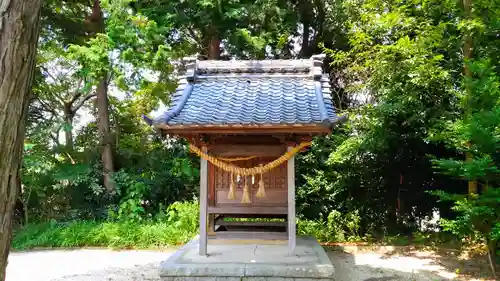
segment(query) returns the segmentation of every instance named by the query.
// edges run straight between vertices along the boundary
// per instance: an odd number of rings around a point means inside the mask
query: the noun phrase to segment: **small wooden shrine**
[[[166,113],[149,122],[164,133],[181,137],[190,142],[190,150],[201,158],[200,181],[200,222],[199,255],[206,255],[208,237],[236,225],[243,229],[252,224],[223,220],[229,218],[253,217],[258,218],[281,218],[285,220],[282,226],[287,235],[290,254],[294,252],[296,240],[294,155],[309,146],[312,137],[329,133],[341,118],[336,116],[332,103],[328,76],[322,72],[323,54],[302,60],[222,61],[206,61],[188,60],[186,74],[180,79],[178,88],[172,99],[172,104]],[[277,226],[266,221],[259,226]]]

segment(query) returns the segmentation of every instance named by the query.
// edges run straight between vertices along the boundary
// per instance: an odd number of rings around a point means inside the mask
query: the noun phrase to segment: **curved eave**
[[[345,121],[347,117],[343,116],[339,116],[336,120],[325,123],[307,124],[280,124],[258,125],[245,125],[241,124],[221,125],[210,124],[200,125],[178,125],[156,124],[155,127],[166,133],[173,134],[262,134],[285,133],[307,134],[312,135],[323,135],[331,133],[334,126]]]
[[[287,125],[282,125],[158,125],[155,127],[166,133],[175,134],[261,134],[284,133],[318,134],[328,134],[331,130],[331,129],[321,124],[315,125],[317,124],[295,124]]]
[[[148,125],[152,125],[156,126],[164,124],[168,124],[168,122],[177,116],[181,111],[189,98],[194,87],[192,83],[187,83],[184,87],[178,101],[172,106],[170,110],[169,110],[161,116],[155,119],[154,120],[144,115],[143,114],[143,118]]]

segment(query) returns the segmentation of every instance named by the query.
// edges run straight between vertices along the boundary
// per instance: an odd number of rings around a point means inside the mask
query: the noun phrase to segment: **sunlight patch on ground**
[[[47,281],[66,276],[83,275],[88,275],[91,281],[93,273],[98,275],[100,271],[105,271],[113,268],[128,269],[132,269],[144,265],[152,263],[158,264],[169,256],[171,253],[148,251],[115,251],[103,249],[82,249],[80,250],[59,250],[12,253],[9,256],[9,261],[7,269],[7,281]],[[72,281],[72,278],[67,279]]]
[[[376,268],[390,269],[396,271],[415,274],[421,274],[425,272],[432,272],[443,278],[452,279],[457,277],[457,274],[449,272],[442,266],[437,264],[430,254],[420,253],[421,257],[395,256],[390,256],[388,257],[380,254],[372,253],[360,253],[355,255],[355,265],[364,265]]]

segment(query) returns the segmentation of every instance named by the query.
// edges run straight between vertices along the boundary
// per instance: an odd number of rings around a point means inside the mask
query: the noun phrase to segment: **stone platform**
[[[299,281],[329,281],[334,280],[334,269],[324,250],[313,237],[298,236],[295,255],[288,255],[288,246],[280,243],[275,244],[263,243],[237,243],[233,240],[226,244],[222,241],[208,241],[208,256],[198,256],[198,239],[194,239],[187,244],[160,265],[160,276],[163,281],[216,281],[220,280],[229,281],[286,281],[290,280]]]

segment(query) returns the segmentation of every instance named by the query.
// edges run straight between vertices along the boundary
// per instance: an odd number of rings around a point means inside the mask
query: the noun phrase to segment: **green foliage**
[[[361,218],[357,212],[352,212],[343,214],[338,211],[332,211],[326,220],[298,220],[297,231],[299,235],[312,235],[320,241],[323,242],[336,242],[357,241],[361,240],[360,233],[360,222]]]
[[[140,178],[134,179],[132,177],[122,170],[113,174],[113,179],[117,187],[117,192],[124,194],[121,198],[116,216],[117,220],[130,221],[139,221],[143,219],[145,214],[145,210],[142,206],[147,186]],[[111,217],[115,216],[111,213]]]
[[[25,145],[25,149],[22,174],[23,191],[21,195],[27,212],[24,217],[39,220],[70,218],[74,216],[85,218],[90,215],[92,217],[100,217],[97,213],[92,214],[94,211],[99,212],[97,208],[87,208],[93,204],[93,198],[99,197],[102,193],[103,189],[99,181],[97,169],[90,163],[68,163],[66,159],[52,155],[45,147],[34,145]]]
[[[30,224],[16,231],[13,242],[13,248],[19,250],[41,247],[72,247],[95,246],[118,248],[142,248],[163,247],[185,243],[198,233],[199,221],[199,205],[195,202],[175,202],[165,210],[161,210],[155,218],[144,220],[136,221],[127,217],[114,221],[98,221],[80,220],[64,222],[51,221],[39,224]],[[313,235],[322,242],[335,242],[356,241],[360,240],[359,233],[360,216],[356,213],[341,214],[337,211],[332,211],[326,220],[298,220],[298,234]]]
[[[173,229],[177,231],[176,235],[185,241],[191,237],[193,233],[197,233],[199,229],[199,205],[196,203],[185,202],[181,203],[176,201],[167,208],[166,217],[166,221],[171,227]]]
[[[346,12],[347,35],[349,47],[346,51],[327,47],[324,51],[332,57],[334,67],[344,69],[343,80],[352,105],[346,112],[350,117],[350,122],[339,131],[343,136],[335,139],[326,167],[320,166],[315,185],[330,189],[328,204],[343,213],[357,211],[364,219],[361,223],[361,232],[374,234],[409,233],[419,227],[421,219],[432,214],[438,207],[442,217],[453,216],[449,212],[449,203],[439,202],[425,191],[438,189],[449,190],[460,188],[464,184],[445,175],[435,173],[432,158],[455,158],[461,153],[442,139],[431,137],[442,131],[443,125],[461,114],[459,103],[458,90],[462,83],[460,75],[462,68],[461,48],[463,41],[457,21],[461,18],[460,8],[455,2],[441,1],[403,3],[384,0],[346,1],[343,6]]]
[[[449,123],[442,132],[441,138],[449,140],[450,145],[454,145],[460,150],[465,152],[469,155],[469,159],[436,159],[434,162],[437,168],[443,173],[466,180],[477,182],[483,187],[479,194],[472,194],[468,197],[442,192],[434,193],[442,200],[453,201],[453,210],[459,214],[456,218],[449,220],[442,220],[443,229],[450,231],[459,236],[468,236],[476,234],[483,238],[491,254],[496,252],[498,240],[498,225],[500,221],[500,190],[498,186],[500,177],[499,163],[500,157],[498,150],[500,144],[500,83],[494,67],[486,60],[478,60],[470,63],[470,68],[473,76],[465,81],[466,90],[460,95],[464,116]]]
[[[169,30],[164,31],[167,36],[167,41],[174,49],[177,56],[199,53],[207,58],[208,52],[208,45],[211,39],[215,39],[224,42],[223,50],[235,56],[250,58],[264,58],[266,54],[266,46],[275,47],[278,42],[278,38],[284,33],[295,26],[288,22],[291,16],[290,11],[284,1],[271,0],[255,1],[211,0],[167,1],[161,0],[153,3],[148,1],[137,1],[133,6],[139,11]]]
[[[494,230],[498,225],[500,221],[500,190],[497,188],[493,188],[486,190],[482,195],[473,195],[471,198],[464,195],[452,195],[442,192],[436,192],[436,195],[440,197],[443,200],[453,201],[454,203],[453,210],[460,214],[453,220],[442,219],[442,223],[444,230],[450,231],[459,236],[464,237],[475,234],[478,230],[482,235],[486,235],[489,240],[494,240],[497,235]]]
[[[500,221],[500,173],[499,166],[500,156],[499,152],[500,144],[500,70],[497,65],[491,62],[497,58],[498,50],[495,40],[491,42],[483,39],[490,38],[490,32],[498,32],[500,28],[500,10],[498,6],[492,7],[490,3],[480,1],[473,6],[462,9],[471,11],[466,17],[462,18],[458,26],[464,37],[469,38],[469,42],[474,43],[475,54],[464,57],[465,74],[462,80],[461,87],[457,92],[458,110],[462,113],[437,128],[441,129],[433,136],[443,140],[450,146],[465,154],[467,158],[455,159],[437,158],[434,162],[436,168],[442,173],[456,177],[470,182],[471,186],[480,185],[480,190],[469,190],[469,196],[458,195],[454,192],[434,192],[440,199],[453,202],[453,210],[459,214],[456,218],[441,220],[443,228],[462,237],[477,234],[484,242],[488,249],[491,269],[495,275],[495,255],[498,249],[498,225]],[[493,18],[487,15],[495,15]]]
[[[88,40],[85,44],[73,44],[68,48],[72,58],[79,63],[80,68],[78,72],[81,76],[90,79],[96,84],[103,76],[112,78],[120,89],[131,94],[148,97],[152,106],[142,113],[149,112],[158,106],[158,101],[168,102],[169,94],[175,89],[175,84],[168,75],[174,70],[168,59],[170,51],[170,47],[164,43],[165,38],[162,34],[163,29],[159,28],[155,22],[140,14],[131,14],[129,7],[131,0],[121,0],[119,1],[100,1],[107,16],[105,20],[105,31]],[[150,79],[156,75],[158,79]]]
[[[105,222],[91,221],[72,221],[61,223],[53,221],[45,223],[29,225],[16,231],[12,244],[14,249],[20,250],[41,247],[72,247],[95,246],[118,248],[147,248],[171,246],[186,243],[197,233],[198,219],[196,215],[198,211],[198,204],[190,202],[181,203],[179,202],[171,205],[164,215],[155,220],[142,221],[141,223],[130,221]]]

